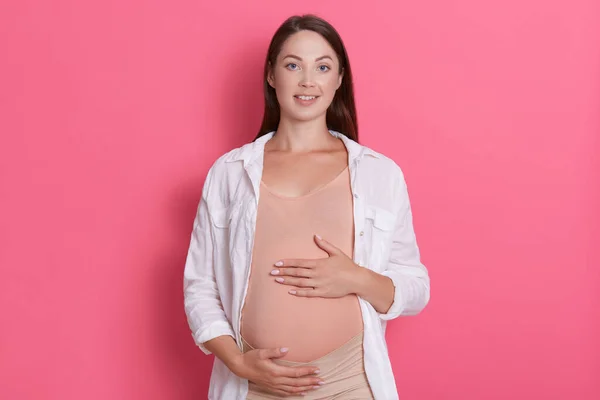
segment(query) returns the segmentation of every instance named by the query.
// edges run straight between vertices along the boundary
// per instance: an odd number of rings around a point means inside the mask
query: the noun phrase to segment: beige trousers
[[[364,337],[362,331],[344,344],[326,355],[311,362],[297,362],[278,359],[272,359],[275,363],[286,366],[292,366],[309,365],[318,367],[321,371],[317,376],[326,383],[319,388],[306,391],[307,395],[289,395],[285,397],[265,390],[259,387],[253,382],[249,380],[249,391],[246,400],[271,400],[283,398],[293,400],[299,399],[310,400],[372,400],[373,396],[364,371],[362,342]],[[243,353],[253,349],[242,336]]]

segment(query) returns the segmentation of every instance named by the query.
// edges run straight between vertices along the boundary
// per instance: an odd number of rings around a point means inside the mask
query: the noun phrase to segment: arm
[[[244,375],[242,371],[243,363],[242,352],[241,352],[232,336],[228,335],[221,335],[208,341],[203,344],[204,348],[208,350],[209,353],[212,353],[226,365],[228,369],[238,376],[242,377]]]
[[[206,201],[206,195],[213,172],[211,167],[207,176],[193,226],[193,230],[184,270],[184,303],[187,319],[195,342],[206,355],[213,352],[205,347],[204,343],[219,336],[227,335],[235,337],[232,327],[224,312],[215,279],[213,260],[213,234]]]
[[[420,254],[414,231],[411,208],[406,185],[403,175],[400,170],[400,182],[397,192],[397,220],[392,240],[392,244],[389,262],[387,268],[380,274],[364,268],[358,276],[356,290],[357,294],[373,305],[382,320],[389,320],[401,316],[415,315],[422,311],[429,301],[430,295],[430,281],[426,267],[420,261]]]
[[[383,314],[389,310],[394,300],[394,290],[395,292],[393,281],[388,277],[373,271],[367,268],[357,268],[355,275],[355,293],[366,301],[370,303],[378,313]]]

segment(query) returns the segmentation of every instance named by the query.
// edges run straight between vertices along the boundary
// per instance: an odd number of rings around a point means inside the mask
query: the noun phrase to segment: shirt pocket
[[[231,221],[232,213],[230,213],[228,207],[223,207],[221,208],[217,208],[211,211],[210,214],[212,224],[218,229],[228,229],[230,225]]]
[[[235,231],[234,227],[235,223],[234,219],[236,210],[230,207],[220,207],[218,208],[214,208],[210,213],[211,224],[213,225],[213,239],[212,248],[214,267],[222,272],[231,270],[232,260],[231,261],[232,245],[232,236]]]
[[[222,207],[214,208],[210,213],[211,217],[211,221],[215,228],[219,229],[224,230],[231,228],[235,229],[239,222],[240,214],[240,204],[233,204],[228,207]]]
[[[380,272],[386,269],[387,261],[389,257],[393,235],[396,223],[396,218],[395,214],[381,207],[372,206],[367,206],[366,215],[366,230],[369,236],[367,243],[369,245],[368,252],[368,266],[373,270]]]

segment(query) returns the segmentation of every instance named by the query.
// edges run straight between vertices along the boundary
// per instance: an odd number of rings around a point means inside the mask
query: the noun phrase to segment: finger
[[[274,358],[278,358],[283,356],[288,353],[288,349],[286,348],[271,348],[269,349],[259,349],[259,358],[264,360],[267,359]]]
[[[314,239],[315,237],[315,243],[322,249],[327,252],[330,256],[335,255],[341,254],[341,250],[335,246],[331,243],[327,241],[320,236],[315,234]]]
[[[276,365],[275,371],[278,377],[282,377],[295,378],[299,378],[311,375],[315,376],[314,375],[320,372],[317,366],[303,366],[291,367]]]
[[[300,287],[314,287],[315,283],[313,279],[307,278],[303,278],[287,277],[283,278],[281,277],[277,277],[279,278],[275,278],[275,281],[282,284],[295,286]]]
[[[320,289],[316,289],[312,288],[314,289],[303,289],[295,290],[295,289],[288,291],[289,294],[300,297],[324,297],[325,293],[325,292]]]
[[[297,378],[283,377],[279,377],[276,381],[276,385],[286,385],[292,387],[310,387],[321,384],[319,383],[324,381],[317,377],[303,377]]]
[[[313,269],[305,268],[299,268],[290,267],[286,268],[282,268],[271,270],[271,275],[275,275],[280,276],[284,275],[287,276],[291,276],[309,278],[313,277],[315,273]]]
[[[313,268],[317,267],[319,259],[285,259],[277,261],[274,265],[277,267],[296,267],[309,268]]]
[[[284,391],[288,394],[295,394],[308,391],[310,390],[314,390],[319,388],[322,386],[316,385],[306,386],[302,386],[298,387],[296,386],[279,385],[277,388]]]

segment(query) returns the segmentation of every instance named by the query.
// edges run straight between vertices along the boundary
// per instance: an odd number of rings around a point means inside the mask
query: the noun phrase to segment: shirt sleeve
[[[184,271],[184,303],[187,320],[195,342],[206,355],[212,353],[204,347],[203,343],[216,337],[224,335],[235,337],[231,324],[225,314],[215,278],[213,258],[213,229],[210,220],[206,197],[207,190],[212,174],[212,168],[208,174],[193,225],[189,249],[187,255]]]
[[[390,320],[402,316],[416,315],[424,309],[430,298],[430,281],[427,269],[420,261],[420,253],[417,243],[413,226],[413,218],[406,183],[403,175],[400,171],[396,194],[397,217],[392,240],[390,256],[387,267],[381,274],[388,277],[392,280],[395,290],[393,302],[387,313],[379,313],[379,317],[383,320]]]

